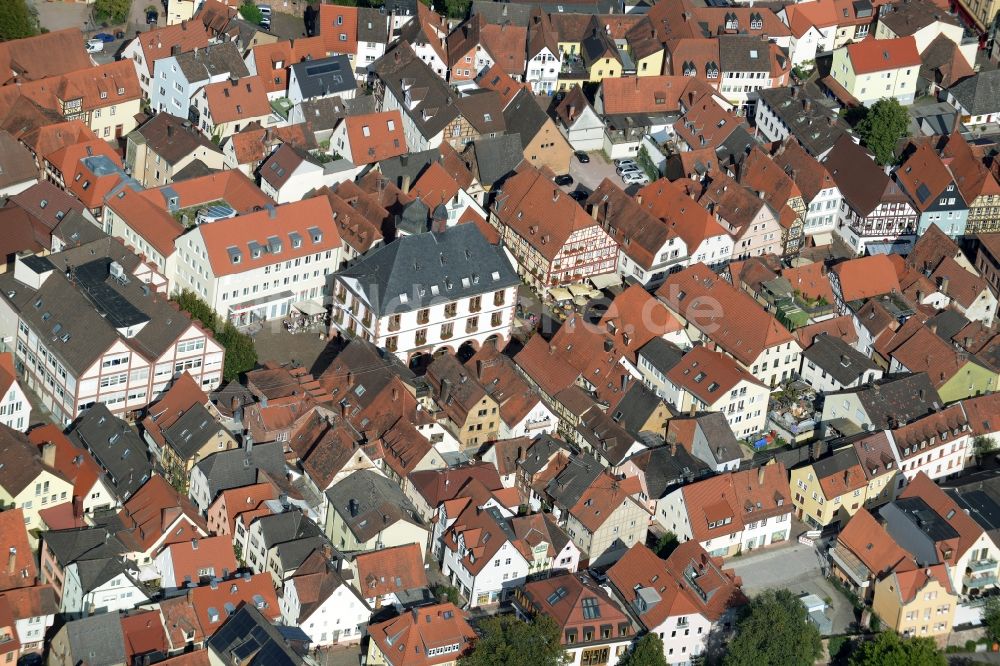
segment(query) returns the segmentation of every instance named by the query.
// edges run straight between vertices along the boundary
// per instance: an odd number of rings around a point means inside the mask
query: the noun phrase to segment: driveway
[[[40,26],[53,32],[69,28],[84,29],[90,8],[89,4],[62,2],[48,2],[44,0],[30,0],[30,4],[37,10]]]
[[[728,560],[726,566],[742,577],[744,590],[750,597],[764,590],[785,588],[797,595],[809,593],[829,601],[827,615],[831,620],[833,634],[847,633],[855,619],[853,606],[825,577],[825,565],[823,557],[816,548],[796,542],[791,544]]]
[[[572,191],[576,189],[585,189],[588,193],[597,188],[605,178],[609,178],[619,186],[624,185],[616,173],[614,164],[606,160],[604,154],[598,151],[589,153],[590,163],[582,164],[575,156],[571,158],[570,173],[575,182],[570,186],[563,188],[567,191]]]

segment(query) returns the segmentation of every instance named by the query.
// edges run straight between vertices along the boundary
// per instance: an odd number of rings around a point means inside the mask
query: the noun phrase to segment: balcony
[[[966,574],[976,574],[984,572],[996,572],[998,567],[998,562],[995,560],[979,560],[970,562],[966,570]]]
[[[990,573],[986,573],[976,576],[968,575],[963,578],[963,586],[967,589],[982,589],[997,584],[997,574],[994,572]]]

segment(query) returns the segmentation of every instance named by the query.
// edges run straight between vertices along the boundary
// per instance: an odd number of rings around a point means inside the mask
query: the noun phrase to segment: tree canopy
[[[654,633],[647,633],[638,640],[631,652],[626,653],[618,662],[618,666],[668,666],[664,653],[664,644],[658,635]]]
[[[38,33],[37,20],[26,0],[4,0],[0,5],[0,40],[4,41],[29,37]]]
[[[983,625],[989,639],[994,642],[1000,641],[1000,597],[992,596],[987,599],[983,612]]]
[[[216,341],[225,348],[226,352],[222,377],[227,381],[238,379],[239,375],[253,369],[257,362],[257,354],[252,337],[239,331],[230,321],[221,319],[208,303],[203,300],[192,291],[186,289],[173,296],[174,302],[194,319],[199,321],[214,333]]]
[[[890,165],[896,162],[895,148],[899,140],[907,134],[908,122],[908,116],[905,108],[894,98],[883,98],[870,107],[864,117],[858,124],[856,129],[864,144],[875,156],[878,163],[882,165]]]
[[[881,632],[874,640],[862,643],[853,653],[849,662],[850,666],[946,666],[948,662],[933,640],[925,637],[902,638],[894,631]]]
[[[723,666],[756,666],[760,664],[781,664],[785,666],[811,666],[821,654],[821,641],[819,631],[809,619],[805,608],[799,599],[786,589],[765,591],[756,597],[744,608],[738,623],[735,638],[729,642]]]
[[[127,20],[131,9],[132,0],[95,0],[93,10],[95,18],[99,21],[109,21],[113,23],[122,23]]]
[[[249,0],[240,5],[239,12],[242,18],[249,22],[256,24],[260,24],[263,19],[263,14],[256,4]]]
[[[483,635],[477,641],[472,652],[460,660],[460,666],[561,666],[567,663],[567,654],[560,644],[560,630],[555,621],[547,616],[538,616],[528,623],[511,614],[505,614],[484,619],[479,625]]]

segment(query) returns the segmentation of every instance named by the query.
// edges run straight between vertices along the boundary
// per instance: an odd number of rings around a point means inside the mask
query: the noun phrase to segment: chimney
[[[41,453],[42,463],[50,467],[53,467],[55,463],[56,453],[56,445],[51,442],[47,442],[42,446]]]
[[[354,385],[354,376],[352,372],[348,370],[345,377],[346,384],[348,389],[352,388]]]
[[[451,390],[451,381],[448,379],[442,379],[441,382],[440,395],[440,399],[441,403],[446,404],[450,398]]]
[[[805,112],[809,112],[811,109],[811,100],[807,98],[805,98],[802,102],[802,107]]]
[[[172,45],[171,48],[170,52],[171,56],[176,56],[180,54],[180,45]]]
[[[410,190],[411,184],[411,177],[408,173],[402,176],[401,183],[401,190],[404,194],[408,194]]]
[[[760,486],[764,486],[765,474],[765,469],[763,465],[758,468],[758,483]]]
[[[949,278],[943,276],[937,278],[937,283],[938,289],[942,294],[947,295],[949,286]]]
[[[174,127],[172,124],[168,123],[166,130],[167,136],[169,138],[173,136],[174,131]]]

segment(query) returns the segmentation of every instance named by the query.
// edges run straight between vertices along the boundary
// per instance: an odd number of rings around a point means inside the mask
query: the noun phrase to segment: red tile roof
[[[383,112],[349,116],[342,121],[346,124],[347,136],[350,146],[352,161],[356,164],[369,164],[402,155],[408,152],[400,111],[393,110]]]
[[[267,116],[272,112],[267,96],[267,89],[263,79],[259,76],[251,76],[240,79],[229,80],[208,84],[204,88],[211,120],[217,125],[243,119]]]
[[[616,600],[587,573],[566,573],[526,583],[522,589],[525,596],[532,604],[532,612],[553,618],[560,629],[561,643],[567,645],[567,630],[575,630],[577,641],[584,641],[584,627],[589,627],[597,639],[596,625],[611,625],[611,638],[621,640],[632,632],[630,618],[619,606]]]
[[[25,527],[25,518],[21,508],[12,508],[0,513],[0,540],[4,545],[3,559],[0,563],[0,591],[33,586],[36,581],[38,571]]]
[[[687,109],[703,97],[712,93],[712,89],[697,79],[680,75],[672,76],[658,76],[607,78],[600,83],[604,114],[664,113],[678,111],[683,103]]]
[[[327,46],[323,36],[318,36],[257,45],[251,51],[256,73],[260,78],[267,93],[286,92],[288,83],[288,74],[290,66],[308,59],[318,60],[327,56]]]
[[[86,52],[78,25],[66,29],[50,32],[31,37],[0,42],[0,85],[5,85],[15,79],[27,81],[46,78],[93,67],[93,63]]]
[[[152,79],[155,61],[171,55],[174,46],[178,47],[181,53],[191,51],[197,48],[203,48],[208,45],[209,33],[203,24],[198,21],[184,21],[177,24],[156,28],[135,37],[139,41],[148,75]]]
[[[853,43],[846,46],[849,57],[856,75],[865,74],[909,67],[920,67],[921,63],[920,55],[917,50],[914,37],[910,36],[892,39],[875,39],[873,35],[862,41]]]
[[[666,303],[669,308],[698,329],[722,349],[746,366],[751,366],[765,349],[794,340],[794,336],[745,292],[734,287],[717,276],[705,264],[698,263],[681,272],[670,275],[657,292],[657,296]],[[703,307],[707,303],[716,303],[714,308]]]
[[[884,528],[863,506],[855,515],[851,517],[838,536],[838,544],[843,545],[865,565],[875,577],[894,569],[902,570],[917,566],[910,554],[897,544]]]
[[[894,265],[888,255],[875,255],[844,261],[834,266],[833,270],[839,279],[842,299],[846,302],[870,298],[891,293],[899,293],[901,290]]]
[[[205,585],[191,590],[188,594],[188,602],[194,609],[195,615],[205,637],[209,637],[222,626],[229,614],[227,604],[235,610],[244,602],[255,605],[264,617],[272,623],[278,623],[281,619],[281,613],[270,573],[252,574],[221,581],[214,585]]]
[[[290,260],[341,246],[340,237],[332,215],[328,199],[322,196],[281,205],[276,207],[198,226],[207,249],[209,262],[216,277],[241,273],[275,262],[275,256]],[[252,240],[266,248],[269,236],[277,236],[282,244],[280,255],[261,251],[259,258],[253,257],[248,245]],[[242,256],[239,263],[233,263],[228,252],[229,247],[238,247]],[[320,242],[315,242],[308,230],[313,227],[317,228],[323,233]],[[289,233],[297,233],[301,239],[300,247],[293,246]]]
[[[478,636],[467,621],[465,612],[449,603],[417,608],[407,611],[395,618],[368,626],[368,634],[385,656],[390,666],[430,666],[453,662],[468,651]],[[457,644],[460,652],[450,652],[431,657],[427,656],[428,650]]]
[[[853,346],[859,339],[858,333],[853,322],[853,318],[849,315],[844,315],[796,329],[795,333],[798,337],[800,346],[805,348],[811,345],[817,335],[826,334],[836,337]]]
[[[703,346],[691,348],[667,374],[667,378],[675,385],[690,393],[707,405],[712,405],[724,397],[741,382],[746,381],[763,387],[763,384],[743,368],[731,357]]]
[[[207,395],[202,391],[200,386],[186,370],[181,375],[158,400],[147,408],[146,416],[142,419],[142,427],[156,442],[161,448],[165,443],[162,431],[170,427],[188,410],[196,405],[206,406],[210,402]]]
[[[641,188],[636,195],[636,200],[653,215],[667,222],[675,233],[684,241],[689,253],[693,254],[706,239],[729,235],[706,209],[696,204],[679,184],[661,178]]]
[[[167,638],[159,612],[155,609],[121,616],[122,632],[125,642],[126,663],[133,663],[133,659],[149,653],[167,654],[169,647]]]
[[[755,522],[761,519],[786,514],[792,512],[791,497],[786,469],[780,462],[753,469],[726,473],[685,486],[681,490],[691,529],[694,539],[699,542],[742,531],[746,522]],[[710,523],[716,523],[715,527],[710,527]]]
[[[153,475],[123,506],[117,517],[122,527],[117,536],[138,552],[147,552],[161,537],[163,546],[205,536],[205,523],[188,497],[182,497],[162,476]]]
[[[324,41],[328,54],[357,54],[358,14],[357,7],[338,5],[320,4],[316,28],[319,35]]]
[[[357,569],[357,586],[363,597],[368,598],[381,596],[386,594],[427,587],[428,582],[423,565],[423,555],[418,544],[414,543],[360,554],[354,558]]]
[[[102,470],[90,454],[84,449],[78,447],[56,426],[49,424],[33,429],[28,435],[29,441],[44,452],[45,447],[50,445],[54,447],[54,467],[62,477],[71,482],[74,488],[73,513],[78,514],[82,513],[82,505],[78,506],[92,491],[102,474]]]
[[[185,581],[199,582],[199,569],[214,568],[214,576],[226,578],[238,569],[231,535],[197,538],[172,544],[166,548],[170,553],[175,583],[178,587],[183,586]]]

